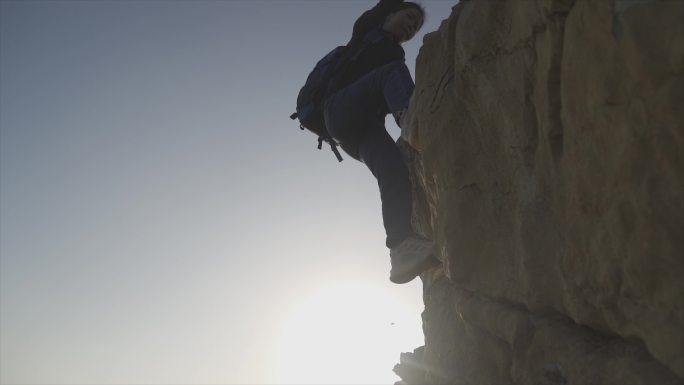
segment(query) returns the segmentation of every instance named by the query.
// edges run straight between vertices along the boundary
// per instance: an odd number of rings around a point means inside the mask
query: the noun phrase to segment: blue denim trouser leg
[[[395,113],[407,107],[415,85],[404,63],[397,61],[378,68],[328,98],[325,105],[325,115],[326,125],[331,135],[340,142],[343,150],[356,159],[366,164],[377,180],[381,195],[383,220],[387,236],[386,244],[390,249],[412,233],[411,220],[412,200],[411,187],[406,164],[395,142],[387,132],[384,125],[384,119],[388,112]]]

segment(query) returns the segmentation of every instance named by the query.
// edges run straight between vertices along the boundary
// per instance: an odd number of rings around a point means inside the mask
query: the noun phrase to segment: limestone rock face
[[[518,1],[472,0],[459,3],[437,31],[426,36],[416,64],[416,113],[423,151],[419,156],[406,147],[415,187],[414,219],[419,230],[436,240],[445,271],[424,275],[426,344],[423,354],[433,382],[472,383],[610,383],[617,384],[684,383],[684,1],[620,0],[534,0]]]

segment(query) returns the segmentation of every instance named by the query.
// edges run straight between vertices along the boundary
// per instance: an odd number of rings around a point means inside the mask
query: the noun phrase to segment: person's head
[[[403,3],[398,3],[394,10],[386,18],[383,24],[382,28],[392,36],[397,42],[402,43],[410,40],[423,25],[425,14],[424,8],[419,4],[412,2],[401,2]]]

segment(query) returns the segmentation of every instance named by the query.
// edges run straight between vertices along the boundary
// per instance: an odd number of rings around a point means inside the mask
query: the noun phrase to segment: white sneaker
[[[391,261],[390,281],[394,283],[400,284],[409,282],[421,273],[442,263],[434,256],[436,248],[434,242],[417,236],[410,236],[390,251]]]

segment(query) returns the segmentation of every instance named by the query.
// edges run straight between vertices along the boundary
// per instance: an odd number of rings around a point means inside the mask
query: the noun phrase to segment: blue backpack
[[[345,69],[347,64],[356,59],[366,47],[372,44],[376,44],[384,39],[384,35],[377,30],[373,30],[365,36],[361,44],[356,48],[354,52],[350,52],[347,46],[339,46],[335,48],[319,60],[309,75],[297,98],[296,112],[289,117],[293,120],[298,119],[302,130],[306,129],[318,135],[318,149],[320,150],[324,141],[330,144],[331,148],[338,160],[342,162],[342,158],[337,148],[338,144],[329,134],[325,125],[323,106],[325,99],[328,95],[330,83],[334,76]]]
[[[299,119],[301,130],[307,129],[318,136],[318,149],[322,149],[323,140],[329,143],[338,160],[342,162],[342,158],[337,148],[337,144],[327,131],[324,118],[323,106],[330,82],[333,77],[342,67],[344,54],[347,50],[347,46],[338,46],[318,61],[316,65],[307,78],[306,82],[298,94],[296,112],[289,117],[292,119]]]

